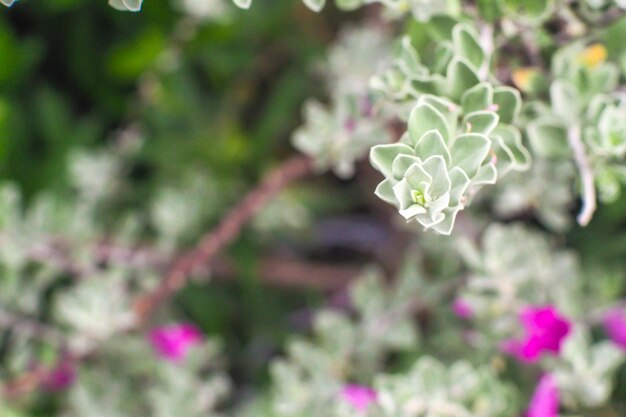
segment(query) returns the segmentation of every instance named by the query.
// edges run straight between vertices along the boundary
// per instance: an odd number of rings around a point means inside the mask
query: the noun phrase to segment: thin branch
[[[2,397],[9,399],[14,399],[19,398],[37,389],[40,385],[47,377],[49,375],[50,369],[40,364],[31,369],[23,373],[17,377],[5,383],[1,391]]]
[[[596,195],[594,175],[592,170],[581,139],[581,129],[579,125],[573,125],[567,130],[568,143],[574,154],[575,161],[579,171],[582,183],[582,206],[581,211],[577,217],[578,223],[582,226],[587,226],[591,220],[596,209]]]
[[[269,257],[262,260],[258,268],[258,274],[263,283],[271,286],[275,286],[300,289],[313,289],[325,291],[337,290],[343,288],[358,277],[362,270],[361,266],[353,265],[346,265],[316,262],[304,262],[297,260],[286,260],[279,257]],[[229,262],[220,257],[213,262],[212,272],[216,281],[230,281],[236,273],[235,267]]]
[[[155,290],[137,299],[134,307],[137,314],[137,325],[144,323],[156,309],[187,282],[188,278],[202,268],[208,267],[222,248],[234,240],[250,219],[264,207],[266,203],[295,181],[313,172],[312,160],[304,156],[294,156],[268,174],[257,187],[247,194],[245,198],[227,214],[214,230],[203,237],[196,247],[181,255],[174,263]],[[0,386],[0,394],[7,398],[18,398],[36,389],[49,374],[50,369],[42,365],[37,366]],[[47,247],[42,251],[39,249],[33,254],[35,259],[42,261],[50,261],[50,255],[55,254],[53,263],[58,267],[79,274],[83,271],[69,262],[64,253],[59,259],[57,252]],[[297,274],[304,271],[293,264],[288,265],[265,267],[265,273],[274,277],[277,282],[288,280],[287,274]],[[136,253],[105,244],[97,246],[99,254],[106,258],[135,259]],[[326,276],[324,286],[328,285],[329,274],[338,272],[335,267],[322,266],[314,271],[321,274],[317,277]],[[338,281],[346,282],[353,277],[354,269],[340,271]],[[70,357],[73,362],[79,362],[92,352],[85,352]],[[151,255],[142,253],[141,260],[152,259]]]
[[[157,287],[151,293],[141,296],[136,300],[134,308],[140,323],[145,322],[156,309],[173,294],[185,285],[190,276],[197,272],[202,268],[207,268],[221,250],[238,236],[241,230],[255,214],[263,208],[265,204],[291,183],[311,173],[313,168],[312,161],[306,156],[295,156],[288,160],[268,174],[262,182],[254,189],[236,206],[227,214],[213,231],[206,234],[194,248],[183,254],[177,259]]]

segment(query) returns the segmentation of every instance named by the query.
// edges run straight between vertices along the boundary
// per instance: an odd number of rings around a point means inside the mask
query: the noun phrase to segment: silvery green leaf
[[[570,212],[574,199],[573,190],[571,186],[574,178],[574,170],[571,162],[566,160],[559,161],[534,158],[532,169],[524,173],[515,172],[502,180],[502,185],[498,184],[498,188],[493,193],[496,199],[495,206],[497,212],[506,217],[514,217],[524,213],[535,213],[540,222],[549,228],[557,231],[566,230],[572,223]]]
[[[0,2],[4,5],[8,7],[10,7],[18,0],[0,0]]]
[[[553,4],[553,0],[505,0],[500,2],[502,7],[509,13],[516,15],[519,18],[531,19],[531,21],[540,21],[549,15],[549,12]]]
[[[569,83],[562,80],[557,80],[550,86],[550,95],[553,111],[555,115],[567,123],[577,123],[582,110],[582,106],[580,102],[580,95],[574,86]]]
[[[588,125],[584,133],[584,139],[595,153],[601,156],[610,158],[623,159],[626,154],[626,97],[619,100],[612,99],[604,95],[594,97],[587,112]]]
[[[497,127],[491,136],[495,150],[497,159],[496,163],[496,167],[500,175],[506,175],[510,170],[519,171],[527,171],[530,167],[531,161],[531,157],[530,153],[523,144],[521,133],[516,127],[502,125]]]
[[[339,9],[349,11],[354,10],[361,6],[363,1],[359,0],[336,0],[336,4]]]
[[[460,114],[460,108],[453,102],[446,98],[429,94],[424,94],[419,97],[418,104],[426,103],[432,106],[439,111],[446,121],[451,132],[456,132],[458,121]]]
[[[370,161],[373,167],[382,173],[386,177],[392,177],[393,175],[392,166],[395,158],[401,154],[412,155],[414,154],[413,150],[410,146],[399,143],[394,144],[378,145],[373,147],[370,152]]]
[[[233,1],[237,7],[244,9],[249,9],[251,5],[252,1],[253,0],[233,0]]]
[[[460,99],[465,92],[480,82],[478,75],[468,62],[463,58],[455,57],[448,67],[446,78],[447,80],[447,89],[449,97],[456,101],[460,100]]]
[[[529,141],[535,152],[541,156],[551,158],[564,158],[569,157],[571,153],[567,140],[567,133],[565,128],[557,121],[547,118],[534,120],[527,126],[527,133]]]
[[[472,271],[465,290],[461,293],[462,297],[472,300],[475,316],[480,321],[485,320],[483,330],[500,338],[508,337],[516,331],[518,310],[515,306],[534,304],[555,306],[564,314],[571,319],[579,317],[585,308],[581,303],[579,292],[580,276],[577,260],[570,252],[553,250],[547,236],[520,224],[502,225],[493,223],[487,228],[482,238],[481,251],[482,265],[477,265],[477,259],[472,259]]]
[[[513,88],[506,86],[499,86],[494,89],[493,98],[493,103],[498,107],[496,111],[500,117],[500,121],[503,123],[510,124],[514,123],[518,117],[522,106],[522,100],[519,91]]]
[[[141,10],[143,0],[109,0],[109,5],[114,8],[118,10],[125,11],[137,12]]]
[[[322,10],[325,4],[325,0],[303,0],[304,4],[310,9],[316,12],[318,12]]]
[[[589,92],[594,93],[610,92],[616,89],[619,84],[619,70],[617,66],[607,64],[595,69],[589,79]]]
[[[454,141],[450,150],[452,157],[452,166],[458,166],[471,178],[477,173],[479,168],[485,160],[491,147],[491,141],[484,135],[473,133],[458,135]]]
[[[582,327],[577,326],[573,335],[565,343],[561,356],[562,360],[557,363],[556,368],[553,372],[557,381],[564,402],[569,408],[582,407],[599,407],[607,403],[614,386],[614,376],[619,366],[624,363],[626,356],[620,349],[608,341],[593,343],[590,336]]]
[[[465,115],[462,125],[466,127],[468,133],[480,133],[489,136],[491,132],[495,129],[498,124],[499,120],[498,114],[492,111],[488,111],[478,111]]]
[[[465,115],[473,112],[487,110],[492,103],[493,105],[493,86],[489,83],[485,82],[481,82],[465,92],[461,98],[461,104]]]
[[[411,369],[406,374],[386,375],[377,377],[374,384],[379,394],[377,417],[414,416],[431,416],[510,417],[515,415],[519,412],[513,389],[499,380],[489,368],[477,368],[466,362],[456,362],[447,367],[431,357],[424,356],[417,360]]]
[[[434,155],[439,155],[443,157],[447,164],[450,164],[451,158],[450,153],[442,135],[438,130],[431,130],[422,135],[415,145],[415,155],[418,155],[422,158],[427,158]]]
[[[415,156],[409,155],[399,154],[394,160],[392,166],[392,174],[394,179],[398,181],[402,180],[403,176],[411,166],[417,163],[418,165],[421,164],[421,159]]]
[[[495,184],[497,180],[498,176],[498,172],[494,164],[489,163],[481,166],[475,176],[471,178],[472,185]]]
[[[393,183],[390,179],[386,179],[379,183],[375,191],[375,195],[382,199],[384,201],[390,204],[397,205],[397,202],[393,188]]]
[[[453,132],[451,132],[450,127],[442,113],[429,104],[425,103],[420,103],[414,108],[409,117],[408,126],[408,130],[413,144],[415,145],[421,139],[423,135],[430,131],[435,130],[439,132],[442,135],[444,142],[448,143],[452,136]]]
[[[482,47],[477,39],[477,35],[468,25],[459,24],[454,27],[452,34],[452,40],[454,47],[454,55],[465,59],[474,66],[474,70],[478,71],[485,63],[486,58]]]
[[[449,192],[452,184],[448,175],[447,163],[443,157],[439,155],[435,155],[427,158],[422,165],[425,171],[429,173],[432,178],[432,182],[429,191],[436,196],[442,196]]]
[[[447,67],[452,59],[455,55],[455,52],[451,43],[447,42],[438,45],[435,51],[433,61],[431,68],[432,72],[437,73],[445,73]]]

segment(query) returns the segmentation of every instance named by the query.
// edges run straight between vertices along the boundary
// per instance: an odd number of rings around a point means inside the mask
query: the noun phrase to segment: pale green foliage
[[[609,403],[625,353],[596,329],[608,306],[624,295],[623,269],[603,270],[605,242],[597,242],[598,252],[577,254],[565,247],[580,238],[576,233],[550,236],[519,224],[484,224],[492,209],[507,220],[531,216],[552,230],[563,231],[571,224],[576,169],[572,136],[578,135],[602,199],[614,202],[626,181],[626,101],[622,91],[626,57],[614,44],[611,51],[593,44],[601,29],[587,23],[604,21],[626,7],[625,0],[586,0],[576,11],[565,8],[571,3],[546,0],[336,0],[340,8],[353,9],[373,3],[383,4],[383,18],[407,18],[395,52],[386,31],[398,29],[387,21],[344,31],[322,64],[328,99],[309,99],[303,106],[303,125],[293,133],[293,145],[311,158],[319,172],[330,170],[342,178],[352,177],[357,163],[369,154],[371,164],[384,176],[374,194],[397,208],[402,218],[443,235],[451,234],[460,211],[473,202],[488,215],[476,220],[466,211],[456,228],[460,239],[420,236],[420,246],[409,245],[405,256],[413,261],[392,281],[376,268],[367,271],[349,287],[349,306],[322,309],[313,314],[311,334],[288,338],[283,354],[270,363],[271,385],[267,393],[245,389],[235,395],[234,414],[258,417],[511,417],[521,415],[537,374],[553,374],[560,393],[560,416],[621,412]],[[182,364],[158,359],[138,327],[132,306],[138,295],[153,287],[172,255],[218,217],[220,209],[241,195],[240,187],[192,171],[180,181],[162,183],[147,197],[148,208],[103,221],[102,216],[127,189],[128,160],[137,150],[114,146],[93,152],[76,151],[67,160],[72,192],[54,198],[41,194],[27,205],[16,188],[5,184],[0,189],[0,348],[3,361],[0,377],[19,375],[37,361],[54,364],[64,352],[87,355],[76,382],[60,400],[63,417],[181,416],[216,417],[230,384],[218,355],[219,343],[211,339],[195,347]],[[520,366],[502,353],[502,341],[523,334],[519,313],[529,306],[551,306],[574,325],[559,355],[544,355],[535,364]],[[255,233],[303,230],[314,224],[313,211],[297,191],[275,198],[253,222]],[[365,411],[356,410],[340,393],[350,382],[375,388],[379,398]],[[104,257],[105,239],[134,248],[146,234],[159,265],[149,256],[130,259],[129,253]],[[224,4],[201,0],[181,0],[176,4],[192,19],[222,15]],[[523,105],[513,72],[529,62],[546,87],[520,88],[530,99]],[[141,0],[108,0],[118,10],[139,11]],[[456,297],[470,306],[467,317],[454,317],[449,308]],[[326,0],[304,0],[306,7],[319,12]],[[547,19],[565,26],[553,40]],[[0,400],[1,416],[22,416],[8,409]],[[252,0],[233,0],[238,7],[249,8]],[[551,69],[540,62],[552,54]],[[612,227],[605,217],[598,230]],[[8,7],[15,1],[1,0]]]
[[[482,48],[474,31],[466,25],[459,24],[454,27],[451,41],[439,43],[432,69],[421,64],[407,37],[403,39],[393,69],[372,81],[373,88],[382,91],[403,109],[413,106],[408,119],[409,134],[402,137],[400,144],[373,147],[370,159],[375,168],[382,172],[386,179],[377,187],[376,194],[385,201],[396,206],[406,220],[416,220],[427,229],[431,228],[439,233],[450,234],[456,217],[482,185],[495,183],[497,179],[512,170],[523,171],[529,168],[530,155],[523,145],[520,132],[514,126],[521,108],[520,94],[510,87],[494,86],[488,82],[480,82],[488,75],[488,58]]]
[[[373,79],[372,84],[374,89],[382,91],[392,99],[401,102],[418,97],[422,94],[433,94],[446,97],[458,103],[461,97],[466,91],[480,82],[486,80],[488,73],[489,57],[481,44],[474,29],[465,24],[459,24],[454,27],[451,40],[438,42],[433,62],[428,66],[421,62],[418,53],[413,47],[408,37],[402,38],[392,69]]]
[[[127,11],[136,12],[140,11],[143,0],[108,0],[109,5],[114,8],[121,11]],[[8,7],[12,6],[18,0],[0,0],[0,3]]]
[[[136,12],[140,11],[142,4],[143,0],[109,0],[109,5],[114,8],[118,10],[125,11]]]
[[[614,201],[620,194],[620,183],[626,183],[625,155],[626,151],[626,136],[624,128],[626,117],[626,108],[623,97],[613,93],[618,84],[619,70],[616,64],[605,60],[606,50],[599,43],[586,48],[581,44],[574,44],[562,49],[556,54],[552,65],[556,78],[550,86],[550,108],[540,104],[533,104],[532,114],[536,115],[528,125],[527,131],[529,140],[535,151],[541,156],[553,159],[572,159],[567,136],[580,132],[582,142],[593,152],[590,162],[600,194],[600,198],[606,201]]]
[[[623,160],[626,153],[626,95],[618,99],[613,99],[608,96],[596,96],[589,106],[587,116],[589,123],[585,137],[591,149],[597,154],[604,157],[614,158],[617,160]]]
[[[215,214],[222,204],[215,196],[222,192],[222,186],[237,190],[237,184],[229,184],[221,183],[219,186],[213,178],[196,172],[190,172],[181,183],[165,186],[158,190],[150,207],[150,219],[153,226],[158,232],[159,239],[158,244],[165,249],[172,250],[180,241],[194,232],[197,225],[202,223],[206,218]]]
[[[368,381],[383,369],[385,356],[389,353],[415,348],[417,341],[417,333],[411,319],[415,297],[422,285],[419,272],[410,267],[403,272],[398,283],[392,289],[386,289],[381,274],[374,270],[369,271],[351,288],[350,298],[357,315],[353,319],[349,313],[329,309],[320,311],[314,318],[314,339],[310,341],[299,338],[291,340],[287,346],[287,357],[275,362],[271,368],[274,383],[273,408],[277,415],[321,417],[330,415],[341,402],[340,393],[342,386],[350,381]]]
[[[398,144],[376,146],[372,149],[370,157],[372,165],[384,175],[386,179],[376,188],[376,195],[385,201],[396,206],[406,220],[416,220],[427,229],[432,228],[439,233],[450,235],[457,213],[465,207],[471,197],[485,184],[494,184],[498,177],[498,166],[503,175],[510,169],[522,170],[527,169],[530,157],[522,144],[519,132],[506,123],[512,122],[520,106],[519,95],[510,89],[494,89],[488,84],[479,84],[462,95],[460,107],[449,101],[430,95],[421,95],[408,120],[409,131]]]
[[[389,134],[385,126],[385,119],[378,115],[378,98],[367,91],[369,78],[385,64],[389,42],[384,33],[375,28],[367,29],[350,30],[343,32],[337,46],[329,52],[327,63],[326,75],[329,80],[330,105],[326,106],[316,100],[310,100],[304,104],[303,115],[305,124],[293,133],[293,143],[296,148],[313,158],[318,169],[323,170],[332,169],[339,177],[348,178],[354,174],[355,162],[365,157],[373,145],[389,141]]]
[[[563,402],[571,409],[576,409],[597,407],[606,403],[614,386],[614,380],[617,369],[624,363],[625,357],[624,352],[608,341],[593,343],[589,334],[584,328],[578,328],[565,344],[561,358],[555,361],[553,374],[561,391]]]
[[[572,225],[570,210],[574,203],[572,183],[575,175],[573,164],[568,161],[552,161],[538,157],[534,157],[532,169],[526,172],[514,172],[507,176],[492,190],[491,195],[494,200],[494,208],[499,215],[506,217],[515,217],[527,212],[533,212],[543,224],[554,230],[565,230]]]
[[[102,346],[97,361],[85,369],[81,369],[79,382],[71,388],[66,411],[61,415],[69,417],[119,417],[131,415],[147,415],[159,417],[168,417],[179,415],[194,417],[216,417],[221,415],[214,410],[228,392],[230,382],[219,370],[219,344],[211,339],[193,348],[185,362],[173,364],[145,354],[152,348],[143,340],[126,336]]]
[[[592,9],[600,9],[605,8],[609,6],[614,5],[623,9],[626,9],[626,1],[624,0],[585,0],[584,4],[585,3]]]
[[[406,374],[381,376],[375,379],[374,385],[379,394],[378,406],[368,415],[386,417],[421,417],[434,416],[457,417],[502,417],[517,416],[515,391],[508,385],[499,380],[493,371],[486,367],[475,367],[463,360],[447,366],[433,358],[426,356],[419,359]]]
[[[320,102],[312,100],[305,103],[303,115],[307,123],[294,133],[293,140],[294,146],[302,152],[315,157],[316,164],[320,170],[332,168],[339,177],[346,178],[350,177],[354,174],[355,162],[364,157],[372,146],[385,141],[388,135],[378,120],[371,119],[363,114],[363,107],[368,106],[366,97],[359,102],[352,98],[337,98],[330,109],[326,109]]]
[[[554,305],[561,311],[571,317],[578,317],[582,314],[581,307],[576,296],[580,287],[580,277],[576,258],[572,253],[563,251],[553,251],[545,236],[527,229],[520,225],[506,226],[493,224],[485,231],[480,249],[465,240],[460,242],[459,251],[473,271],[468,278],[466,287],[461,293],[461,297],[471,306],[476,318],[488,324],[484,329],[500,334],[510,334],[517,327],[516,316],[522,307],[530,304],[539,305]]]

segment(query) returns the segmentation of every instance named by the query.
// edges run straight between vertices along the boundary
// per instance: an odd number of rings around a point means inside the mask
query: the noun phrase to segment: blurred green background
[[[213,186],[219,190],[220,201],[199,216],[198,226],[184,235],[180,247],[189,247],[274,166],[294,153],[289,141],[291,132],[300,122],[300,105],[309,96],[324,98],[326,90],[315,69],[341,24],[361,17],[329,8],[319,15],[294,0],[270,0],[243,12],[228,2],[215,2],[218,14],[203,18],[186,12],[182,3],[159,0],[146,1],[140,14],[115,11],[103,1],[75,0],[20,1],[8,9],[0,9],[0,174],[3,181],[18,184],[28,205],[42,191],[59,196],[73,192],[68,164],[76,150],[95,152],[115,145],[123,132],[138,130],[144,139],[140,150],[129,159],[124,187],[102,213],[103,222],[113,227],[121,214],[131,211],[145,212],[164,187],[179,187],[191,178],[200,178],[199,188]],[[281,253],[289,257],[362,265],[362,261],[371,258],[371,248],[361,251],[324,237],[324,223],[306,221],[293,227],[249,229],[229,250],[235,268],[228,283],[194,284],[181,293],[173,305],[178,313],[199,324],[207,334],[218,334],[225,338],[234,378],[255,383],[266,377],[265,363],[292,329],[306,327],[308,313],[305,307],[319,299],[319,289],[262,288],[257,267],[265,256]],[[329,175],[292,190],[283,203],[306,209],[304,219],[341,217],[338,221],[350,231],[363,226],[361,213],[366,210],[360,185],[341,182]],[[155,236],[148,228],[144,233],[146,242]],[[380,225],[364,219],[376,231]]]
[[[181,3],[162,0],[146,0],[141,13],[122,13],[111,8],[102,0],[22,0],[9,9],[0,9],[0,177],[18,185],[28,201],[43,191],[61,195],[72,192],[67,163],[77,150],[95,151],[117,144],[122,132],[140,131],[144,141],[139,151],[129,159],[124,187],[103,213],[102,222],[113,226],[122,213],[144,210],[166,186],[176,188],[195,178],[209,178],[220,199],[198,217],[197,225],[182,236],[179,247],[190,247],[272,167],[294,153],[289,141],[292,130],[300,124],[301,105],[307,97],[325,98],[325,84],[315,69],[342,24],[363,18],[363,14],[339,12],[329,5],[322,14],[313,13],[296,0],[258,0],[249,11],[238,10],[228,2],[215,4],[225,10],[205,19],[187,12]],[[362,168],[354,181],[344,182],[325,174],[291,190],[277,204],[303,213],[301,221],[276,227],[255,226],[248,229],[228,251],[233,263],[232,280],[189,285],[177,298],[172,307],[211,335],[221,335],[225,341],[231,374],[237,383],[256,384],[267,378],[265,365],[290,332],[307,329],[309,307],[331,291],[265,286],[259,276],[259,266],[267,256],[357,266],[376,260],[393,270],[408,239],[405,233],[389,226],[396,220],[371,195],[378,178]],[[568,243],[594,262],[622,265],[626,244],[622,214],[626,208],[626,197],[611,206],[601,209],[589,230],[576,229],[566,236]],[[459,260],[448,260],[428,267],[454,270]],[[146,242],[158,235],[148,227],[143,233]],[[332,293],[339,304],[342,296]]]

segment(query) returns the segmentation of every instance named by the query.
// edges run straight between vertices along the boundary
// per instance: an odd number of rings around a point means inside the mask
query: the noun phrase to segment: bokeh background
[[[192,245],[273,168],[296,152],[290,144],[291,134],[302,122],[301,107],[309,96],[326,100],[327,90],[320,63],[342,27],[368,19],[370,11],[340,12],[329,4],[322,14],[314,13],[295,0],[257,0],[249,11],[239,10],[228,1],[148,0],[140,13],[121,13],[100,0],[25,0],[0,11],[0,175],[3,184],[12,184],[21,194],[21,210],[27,211],[48,194],[61,201],[79,192],[84,200],[98,200],[97,207],[85,205],[97,217],[98,227],[76,240],[80,245],[91,240],[96,232],[105,240],[139,242],[169,255]],[[227,370],[234,384],[239,387],[231,402],[245,395],[247,388],[266,386],[268,378],[267,362],[280,352],[289,334],[308,331],[313,307],[321,305],[346,305],[345,287],[365,265],[376,262],[390,278],[401,268],[405,251],[415,236],[397,225],[397,217],[371,193],[380,177],[368,166],[359,164],[355,178],[346,182],[328,174],[305,179],[285,191],[269,204],[221,256],[211,273],[202,274],[175,297],[162,314],[193,322],[207,335],[219,335],[228,358]],[[601,208],[588,229],[575,228],[561,236],[564,242],[590,261],[584,264],[622,268],[626,243],[623,220],[626,197]],[[47,286],[33,313],[45,322],[57,291],[73,278],[62,272]],[[422,265],[432,276],[453,276],[461,260],[452,256]],[[32,415],[50,415],[58,406],[56,396],[39,398]],[[475,210],[485,209],[476,224],[498,216],[479,200]],[[529,212],[502,221],[520,220],[537,224]],[[474,226],[461,215],[458,227],[471,233]],[[0,364],[9,348],[7,341],[0,340]],[[426,313],[423,319],[423,338],[431,331]],[[421,251],[436,250],[436,239],[423,246]],[[159,275],[133,278],[154,283]]]

